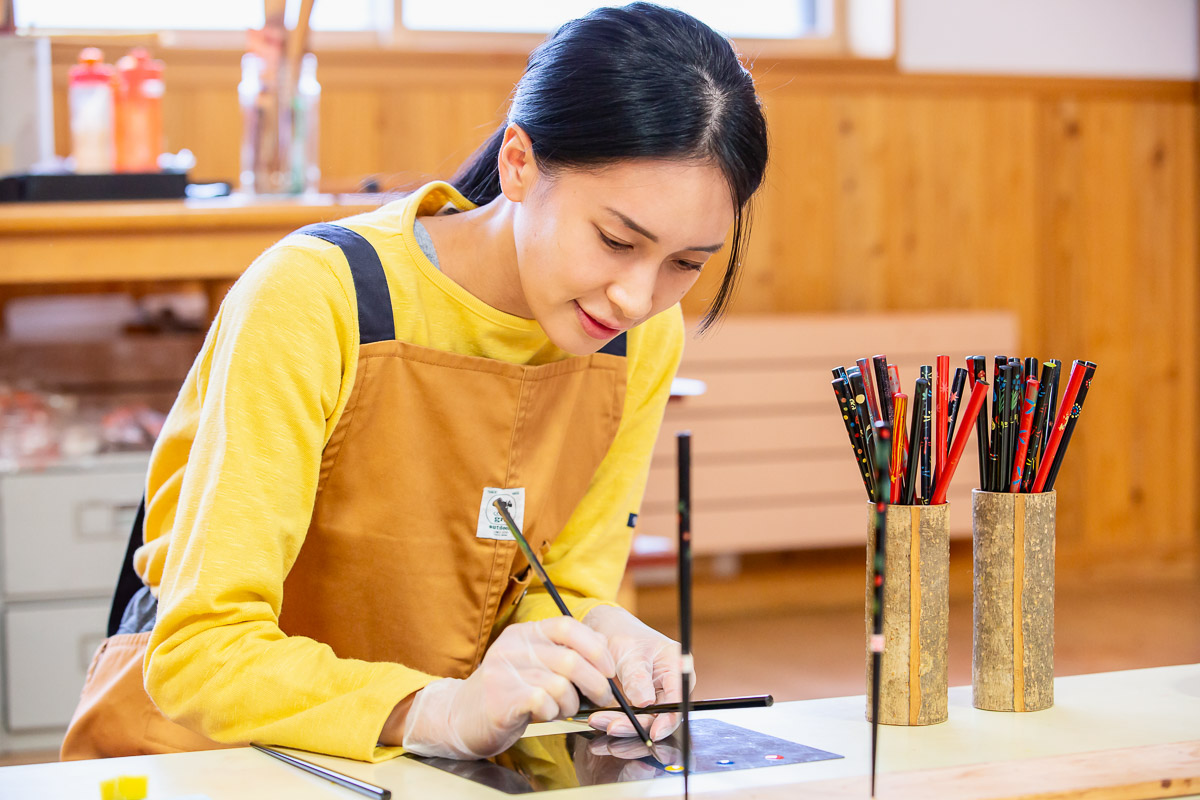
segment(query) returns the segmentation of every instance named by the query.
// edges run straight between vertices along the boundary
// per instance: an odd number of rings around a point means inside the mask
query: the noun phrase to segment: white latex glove
[[[442,679],[432,682],[416,693],[406,719],[403,748],[418,755],[463,759],[487,758],[508,749],[520,736],[529,722],[554,720],[577,713],[580,703],[577,687],[593,702],[606,705],[614,702],[607,680],[615,675],[616,665],[603,636],[576,620],[568,617],[558,617],[538,622],[515,624],[505,629],[488,650],[476,671],[466,679]]]
[[[609,651],[616,662],[617,680],[630,704],[636,707],[665,703],[678,703],[681,699],[680,645],[676,642],[643,623],[626,610],[612,606],[597,606],[585,616],[584,623],[606,637]],[[620,712],[597,712],[587,719],[590,725],[612,736],[634,736],[636,732],[626,716]],[[638,716],[638,720],[647,730],[653,740],[660,740],[670,735],[680,723],[679,713]]]

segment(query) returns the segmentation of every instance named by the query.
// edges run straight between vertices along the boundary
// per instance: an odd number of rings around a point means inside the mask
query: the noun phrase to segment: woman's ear
[[[505,130],[498,156],[498,169],[501,191],[506,198],[514,202],[521,202],[527,198],[538,173],[537,167],[530,138],[522,128],[515,124],[510,123]]]

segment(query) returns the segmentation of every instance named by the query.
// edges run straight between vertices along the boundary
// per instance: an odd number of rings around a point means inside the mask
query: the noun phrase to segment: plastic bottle
[[[107,173],[113,171],[115,158],[113,135],[114,104],[112,83],[113,71],[112,66],[103,63],[103,54],[98,48],[88,47],[80,53],[79,62],[69,69],[68,95],[71,135],[71,153],[74,159],[76,173]]]
[[[115,129],[116,172],[152,172],[158,170],[158,159],[163,150],[162,117],[162,99],[164,92],[163,61],[151,59],[145,48],[134,48],[129,54],[119,59],[116,66]]]
[[[320,177],[319,154],[319,107],[321,88],[316,76],[317,62],[315,54],[309,52],[303,56],[293,103],[292,134],[290,162],[291,174],[291,191],[296,192],[317,193]]]
[[[240,154],[239,188],[244,192],[251,193],[268,190],[266,186],[257,186],[256,176],[258,172],[260,127],[262,123],[259,98],[264,90],[263,77],[264,62],[262,58],[256,54],[247,52],[241,58],[241,81],[237,87],[242,118],[242,134]]]

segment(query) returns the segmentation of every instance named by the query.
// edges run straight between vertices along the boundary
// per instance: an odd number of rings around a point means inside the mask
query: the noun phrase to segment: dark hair
[[[728,40],[687,13],[639,1],[620,8],[604,7],[564,24],[530,54],[525,72],[513,91],[508,120],[482,144],[450,181],[469,200],[481,206],[499,196],[498,154],[508,122],[518,125],[530,136],[537,165],[546,170],[597,167],[625,159],[684,159],[717,165],[728,183],[735,209],[733,243],[724,279],[701,324],[702,331],[723,315],[734,293],[750,228],[748,202],[763,181],[768,151],[765,119],[750,75]]]

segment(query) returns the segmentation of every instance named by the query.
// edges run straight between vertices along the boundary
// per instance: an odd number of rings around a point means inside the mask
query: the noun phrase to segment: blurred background
[[[732,37],[758,82],[770,126],[772,159],[739,292],[727,322],[690,343],[680,375],[703,381],[704,393],[676,398],[668,410],[622,599],[651,623],[675,636],[673,431],[695,431],[696,653],[700,697],[769,692],[782,700],[862,693],[866,499],[828,383],[831,367],[882,352],[899,362],[906,385],[937,355],[994,354],[1097,362],[1096,380],[1057,485],[1057,675],[1200,661],[1200,535],[1197,524],[1197,95],[1199,22],[1195,0],[745,0],[678,4]],[[451,173],[499,123],[528,53],[553,27],[598,3],[365,0],[204,4],[11,0],[0,7],[0,267],[0,756],[7,764],[53,757],[103,625],[144,476],[147,452],[225,291],[257,254],[291,229],[376,207],[393,193]],[[950,685],[970,683],[971,600],[970,489],[978,484],[969,451],[952,495]],[[714,270],[684,302],[695,321],[714,292]]]

